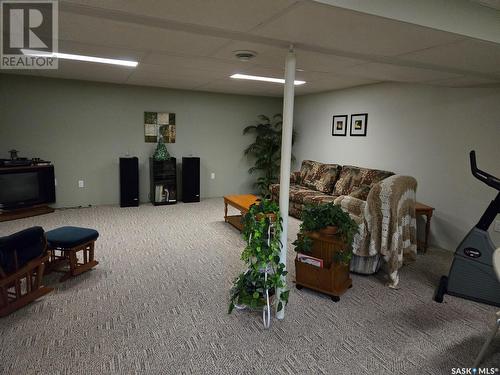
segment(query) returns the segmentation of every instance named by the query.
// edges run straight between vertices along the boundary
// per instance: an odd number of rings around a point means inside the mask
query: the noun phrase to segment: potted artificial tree
[[[277,114],[270,118],[264,115],[259,115],[257,124],[244,127],[243,134],[255,134],[255,140],[244,150],[244,154],[250,158],[253,164],[249,171],[250,174],[258,173],[260,175],[255,183],[258,187],[262,196],[266,197],[270,197],[271,193],[269,189],[271,184],[278,182],[280,169],[282,126],[282,114]],[[295,141],[296,133],[293,131],[292,140],[292,145]],[[294,159],[292,154],[292,161]]]

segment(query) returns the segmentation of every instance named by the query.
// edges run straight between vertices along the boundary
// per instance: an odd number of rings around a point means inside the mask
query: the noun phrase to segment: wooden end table
[[[251,205],[259,201],[259,197],[252,194],[247,194],[243,195],[232,195],[224,196],[224,221],[232,225],[239,230],[242,231],[243,225],[241,220],[243,215],[247,213]],[[228,205],[233,207],[240,211],[240,215],[228,215]]]
[[[428,246],[428,240],[430,231],[430,227],[431,219],[433,214],[434,208],[418,202],[416,202],[415,206],[415,210],[416,216],[425,216],[426,218],[425,237],[424,242],[420,241],[417,240],[417,247],[423,250],[424,254],[427,250]]]
[[[334,236],[328,236],[315,231],[303,234],[313,240],[311,252],[306,254],[323,260],[323,269],[306,263],[302,263],[297,256],[295,260],[296,274],[296,286],[298,290],[304,287],[329,295],[334,302],[338,302],[342,294],[352,287],[352,279],[350,278],[349,265],[347,264],[333,262],[335,253],[346,250],[346,245],[338,235]]]

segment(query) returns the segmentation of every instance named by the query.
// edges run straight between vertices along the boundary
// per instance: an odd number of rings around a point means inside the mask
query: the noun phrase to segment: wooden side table
[[[434,208],[418,202],[416,202],[415,206],[415,210],[416,216],[425,216],[426,218],[425,237],[424,242],[420,241],[417,240],[417,247],[423,250],[424,254],[427,250],[428,246],[428,240],[429,236],[431,219],[433,214]]]
[[[346,244],[337,236],[329,236],[321,234],[318,232],[308,232],[305,235],[313,240],[313,245],[310,253],[306,254],[323,260],[324,268],[319,268],[309,264],[300,262],[296,256],[295,262],[296,272],[296,286],[298,290],[304,287],[329,295],[334,302],[338,302],[342,294],[352,287],[352,282],[349,271],[349,264],[337,263],[333,261],[335,253],[345,250]]]

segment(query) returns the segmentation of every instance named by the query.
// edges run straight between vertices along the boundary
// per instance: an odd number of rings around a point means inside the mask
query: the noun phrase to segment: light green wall
[[[414,176],[418,180],[417,199],[436,208],[432,219],[431,234],[431,244],[448,249],[454,249],[470,228],[475,225],[491,200],[495,198],[496,192],[474,178],[470,171],[468,151],[476,149],[479,167],[500,177],[500,88],[484,89],[443,88],[410,84],[386,83],[298,97],[295,104],[295,128],[301,134],[294,148],[297,164],[306,159],[345,164],[388,170],[401,174]],[[332,116],[368,112],[367,137],[331,137]],[[490,231],[494,243],[500,247],[500,232],[493,232],[493,224]]]
[[[176,113],[177,143],[168,145],[169,152],[180,161],[183,156],[199,156],[201,160],[201,197],[214,197],[232,193],[253,192],[252,181],[247,172],[249,166],[241,151],[252,141],[251,136],[242,136],[242,129],[256,119],[257,114],[271,115],[281,112],[281,99],[262,97],[220,94],[67,80],[61,80],[1,74],[0,79],[0,158],[8,158],[8,150],[14,148],[20,150],[20,156],[38,157],[52,161],[55,166],[57,185],[57,206],[63,207],[83,205],[116,204],[119,200],[119,185],[118,158],[128,153],[139,157],[140,167],[140,201],[148,201],[149,181],[148,159],[156,145],[144,142],[143,111],[163,111]],[[79,178],[85,181],[85,188],[77,188]],[[210,179],[210,172],[217,174],[215,180]]]

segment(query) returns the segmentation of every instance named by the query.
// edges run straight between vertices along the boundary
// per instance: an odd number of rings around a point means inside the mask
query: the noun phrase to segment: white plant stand
[[[271,308],[274,304],[274,300],[272,303],[269,295],[269,290],[267,287],[264,294],[266,303],[262,308],[262,315],[263,325],[265,329],[269,329],[271,325],[271,319],[272,317]],[[272,271],[272,267],[268,264],[266,268],[260,270],[261,273],[264,273],[264,278],[266,285],[267,283],[268,276]],[[273,224],[271,224],[268,229],[268,247],[270,244]],[[249,306],[243,305],[234,305],[237,310],[244,310]],[[251,238],[251,234],[247,242],[250,242],[252,237]]]

